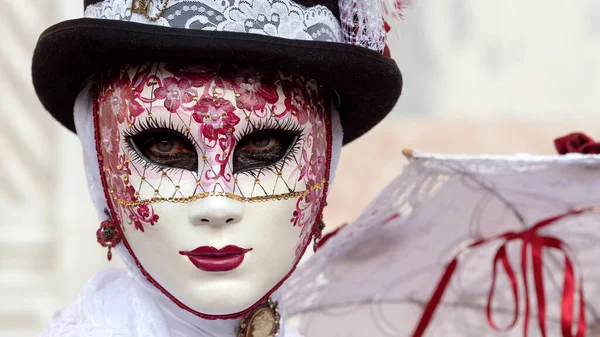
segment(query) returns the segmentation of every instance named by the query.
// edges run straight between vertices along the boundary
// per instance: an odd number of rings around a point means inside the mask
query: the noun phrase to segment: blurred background
[[[401,99],[391,116],[370,133],[344,149],[325,215],[329,229],[352,220],[377,192],[399,173],[406,162],[401,153],[402,148],[413,148],[431,152],[479,154],[554,153],[553,139],[572,131],[583,131],[598,140],[600,133],[600,0],[504,0],[414,0],[414,5],[406,10],[404,21],[392,24],[391,49],[404,74],[405,88]],[[63,20],[79,17],[83,11],[82,0],[0,0],[0,117],[2,159],[0,163],[0,337],[34,336],[49,323],[55,310],[75,300],[84,283],[101,268],[121,266],[117,258],[108,265],[105,251],[96,243],[95,234],[98,223],[88,195],[82,164],[81,149],[76,137],[50,118],[38,102],[30,82],[30,60],[38,36],[46,27]]]

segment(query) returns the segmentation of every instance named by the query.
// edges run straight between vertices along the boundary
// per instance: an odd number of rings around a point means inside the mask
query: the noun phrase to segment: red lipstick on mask
[[[179,251],[180,254],[188,257],[191,262],[199,269],[208,272],[223,272],[236,269],[243,261],[246,253],[252,250],[238,247],[234,245],[229,245],[220,249],[209,246],[202,246],[190,251]]]

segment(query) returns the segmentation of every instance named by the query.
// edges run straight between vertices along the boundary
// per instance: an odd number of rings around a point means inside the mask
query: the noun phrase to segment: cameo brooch
[[[271,337],[279,335],[280,323],[280,315],[278,309],[278,303],[269,298],[268,300],[256,308],[248,315],[241,320],[237,329],[236,330],[236,337]]]

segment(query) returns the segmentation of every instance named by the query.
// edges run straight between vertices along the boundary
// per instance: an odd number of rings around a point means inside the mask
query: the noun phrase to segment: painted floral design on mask
[[[286,112],[289,112],[297,117],[299,122],[303,124],[307,122],[310,109],[310,102],[306,102],[309,97],[306,86],[302,85],[304,81],[302,77],[296,75],[292,75],[291,79],[283,83],[284,84],[285,100]]]
[[[325,127],[324,121],[317,117],[328,112],[329,106],[325,105],[327,101],[323,99],[324,93],[318,90],[311,91],[310,87],[302,85],[304,78],[297,76],[293,76],[286,86],[292,90],[284,90],[286,97],[285,101],[286,107],[299,120],[314,126],[305,135],[302,150],[302,165],[298,165],[299,173],[298,180],[307,180],[307,185],[312,186],[319,183],[327,173],[326,169],[329,165],[326,151],[319,151],[314,149],[328,149],[327,145],[331,142],[328,138],[330,134],[322,131]],[[299,198],[296,204],[296,208],[290,221],[296,226],[300,226],[302,230],[302,241],[296,252],[297,256],[302,254],[301,247],[306,246],[314,229],[308,224],[315,224],[322,220],[314,215],[320,214],[319,208],[324,198],[322,189],[313,189],[306,195]]]
[[[232,103],[222,98],[202,98],[195,107],[195,112],[192,116],[195,121],[200,125],[201,132],[204,137],[209,140],[217,140],[222,135],[233,134],[236,125],[240,122],[240,118],[235,114],[236,108]]]
[[[330,110],[327,91],[314,81],[292,74],[261,72],[250,68],[238,69],[231,66],[207,65],[155,64],[124,67],[101,76],[97,90],[99,123],[98,129],[103,171],[107,177],[110,198],[123,224],[129,224],[141,231],[160,222],[160,216],[153,208],[154,202],[186,202],[217,194],[243,201],[273,201],[292,198],[296,200],[296,209],[290,216],[290,224],[302,228],[300,241],[296,252],[298,260],[311,237],[314,226],[320,219],[329,166],[328,150],[330,133],[328,121]],[[136,136],[154,130],[171,130],[194,146],[193,152],[197,155],[197,170],[161,166],[151,161],[134,142]],[[240,170],[235,165],[236,146],[247,136],[265,130],[281,130],[292,138],[285,158],[269,166]]]
[[[154,223],[158,221],[159,217],[154,211],[153,208],[152,208],[147,205],[141,205],[137,207],[137,215],[139,216],[138,220],[140,220],[146,223],[151,223],[149,224],[154,225]]]
[[[273,105],[278,101],[279,97],[276,86],[274,84],[274,80],[267,75],[270,73],[260,73],[252,69],[244,69],[235,78],[232,84],[236,92],[236,99],[237,107],[247,111],[260,112],[263,116],[267,109],[267,104]]]
[[[197,91],[192,88],[190,81],[185,78],[167,77],[159,87],[154,92],[155,97],[160,100],[164,100],[164,107],[170,112],[174,113],[184,104],[192,102],[195,96],[197,98]]]
[[[146,110],[135,97],[144,90],[139,75],[130,80],[128,74],[118,73],[112,75],[109,80],[113,84],[103,91],[99,100],[99,111],[100,123],[105,126],[99,134],[99,142],[103,150],[101,155],[105,164],[102,171],[111,176],[110,183],[110,192],[113,196],[113,200],[121,199],[133,202],[137,200],[136,192],[132,186],[128,185],[129,177],[132,173],[130,167],[130,161],[121,148],[121,134],[118,128],[120,124],[130,125]],[[143,222],[153,224],[158,220],[158,216],[149,219],[138,216],[135,207],[123,206],[121,213],[125,216],[116,219],[133,225],[136,229],[144,231]]]
[[[193,120],[200,125],[200,138],[204,138],[206,145],[207,143],[206,151],[211,159],[210,162],[219,169],[217,170],[212,169],[205,172],[204,178],[209,181],[221,178],[225,184],[231,183],[231,174],[226,172],[226,168],[229,158],[229,156],[232,152],[235,144],[235,140],[233,135],[236,125],[240,122],[240,118],[235,114],[236,108],[230,101],[220,97],[215,98],[211,97],[206,97],[198,101],[194,108],[195,112],[192,115]],[[217,147],[209,145],[216,142],[218,145]]]
[[[113,113],[119,123],[132,122],[134,119],[145,111],[144,107],[135,99],[137,94],[139,94],[143,88],[143,83],[139,82],[139,78],[135,78],[131,82],[128,77],[129,76],[118,75],[111,80],[114,84],[111,89],[106,92],[103,101],[103,111],[109,111]]]

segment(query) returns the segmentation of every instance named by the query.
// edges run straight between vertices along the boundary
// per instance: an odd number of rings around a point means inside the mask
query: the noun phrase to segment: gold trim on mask
[[[292,192],[268,196],[245,197],[227,192],[203,192],[190,197],[183,197],[179,198],[171,197],[168,198],[158,197],[136,201],[128,201],[121,198],[117,199],[118,203],[125,206],[138,206],[146,204],[167,202],[172,203],[186,203],[212,196],[226,197],[237,201],[246,202],[263,202],[275,200],[287,200],[291,198],[296,198],[303,197],[315,190],[323,188],[326,181],[324,178],[320,183],[312,186],[306,190],[298,192]]]

